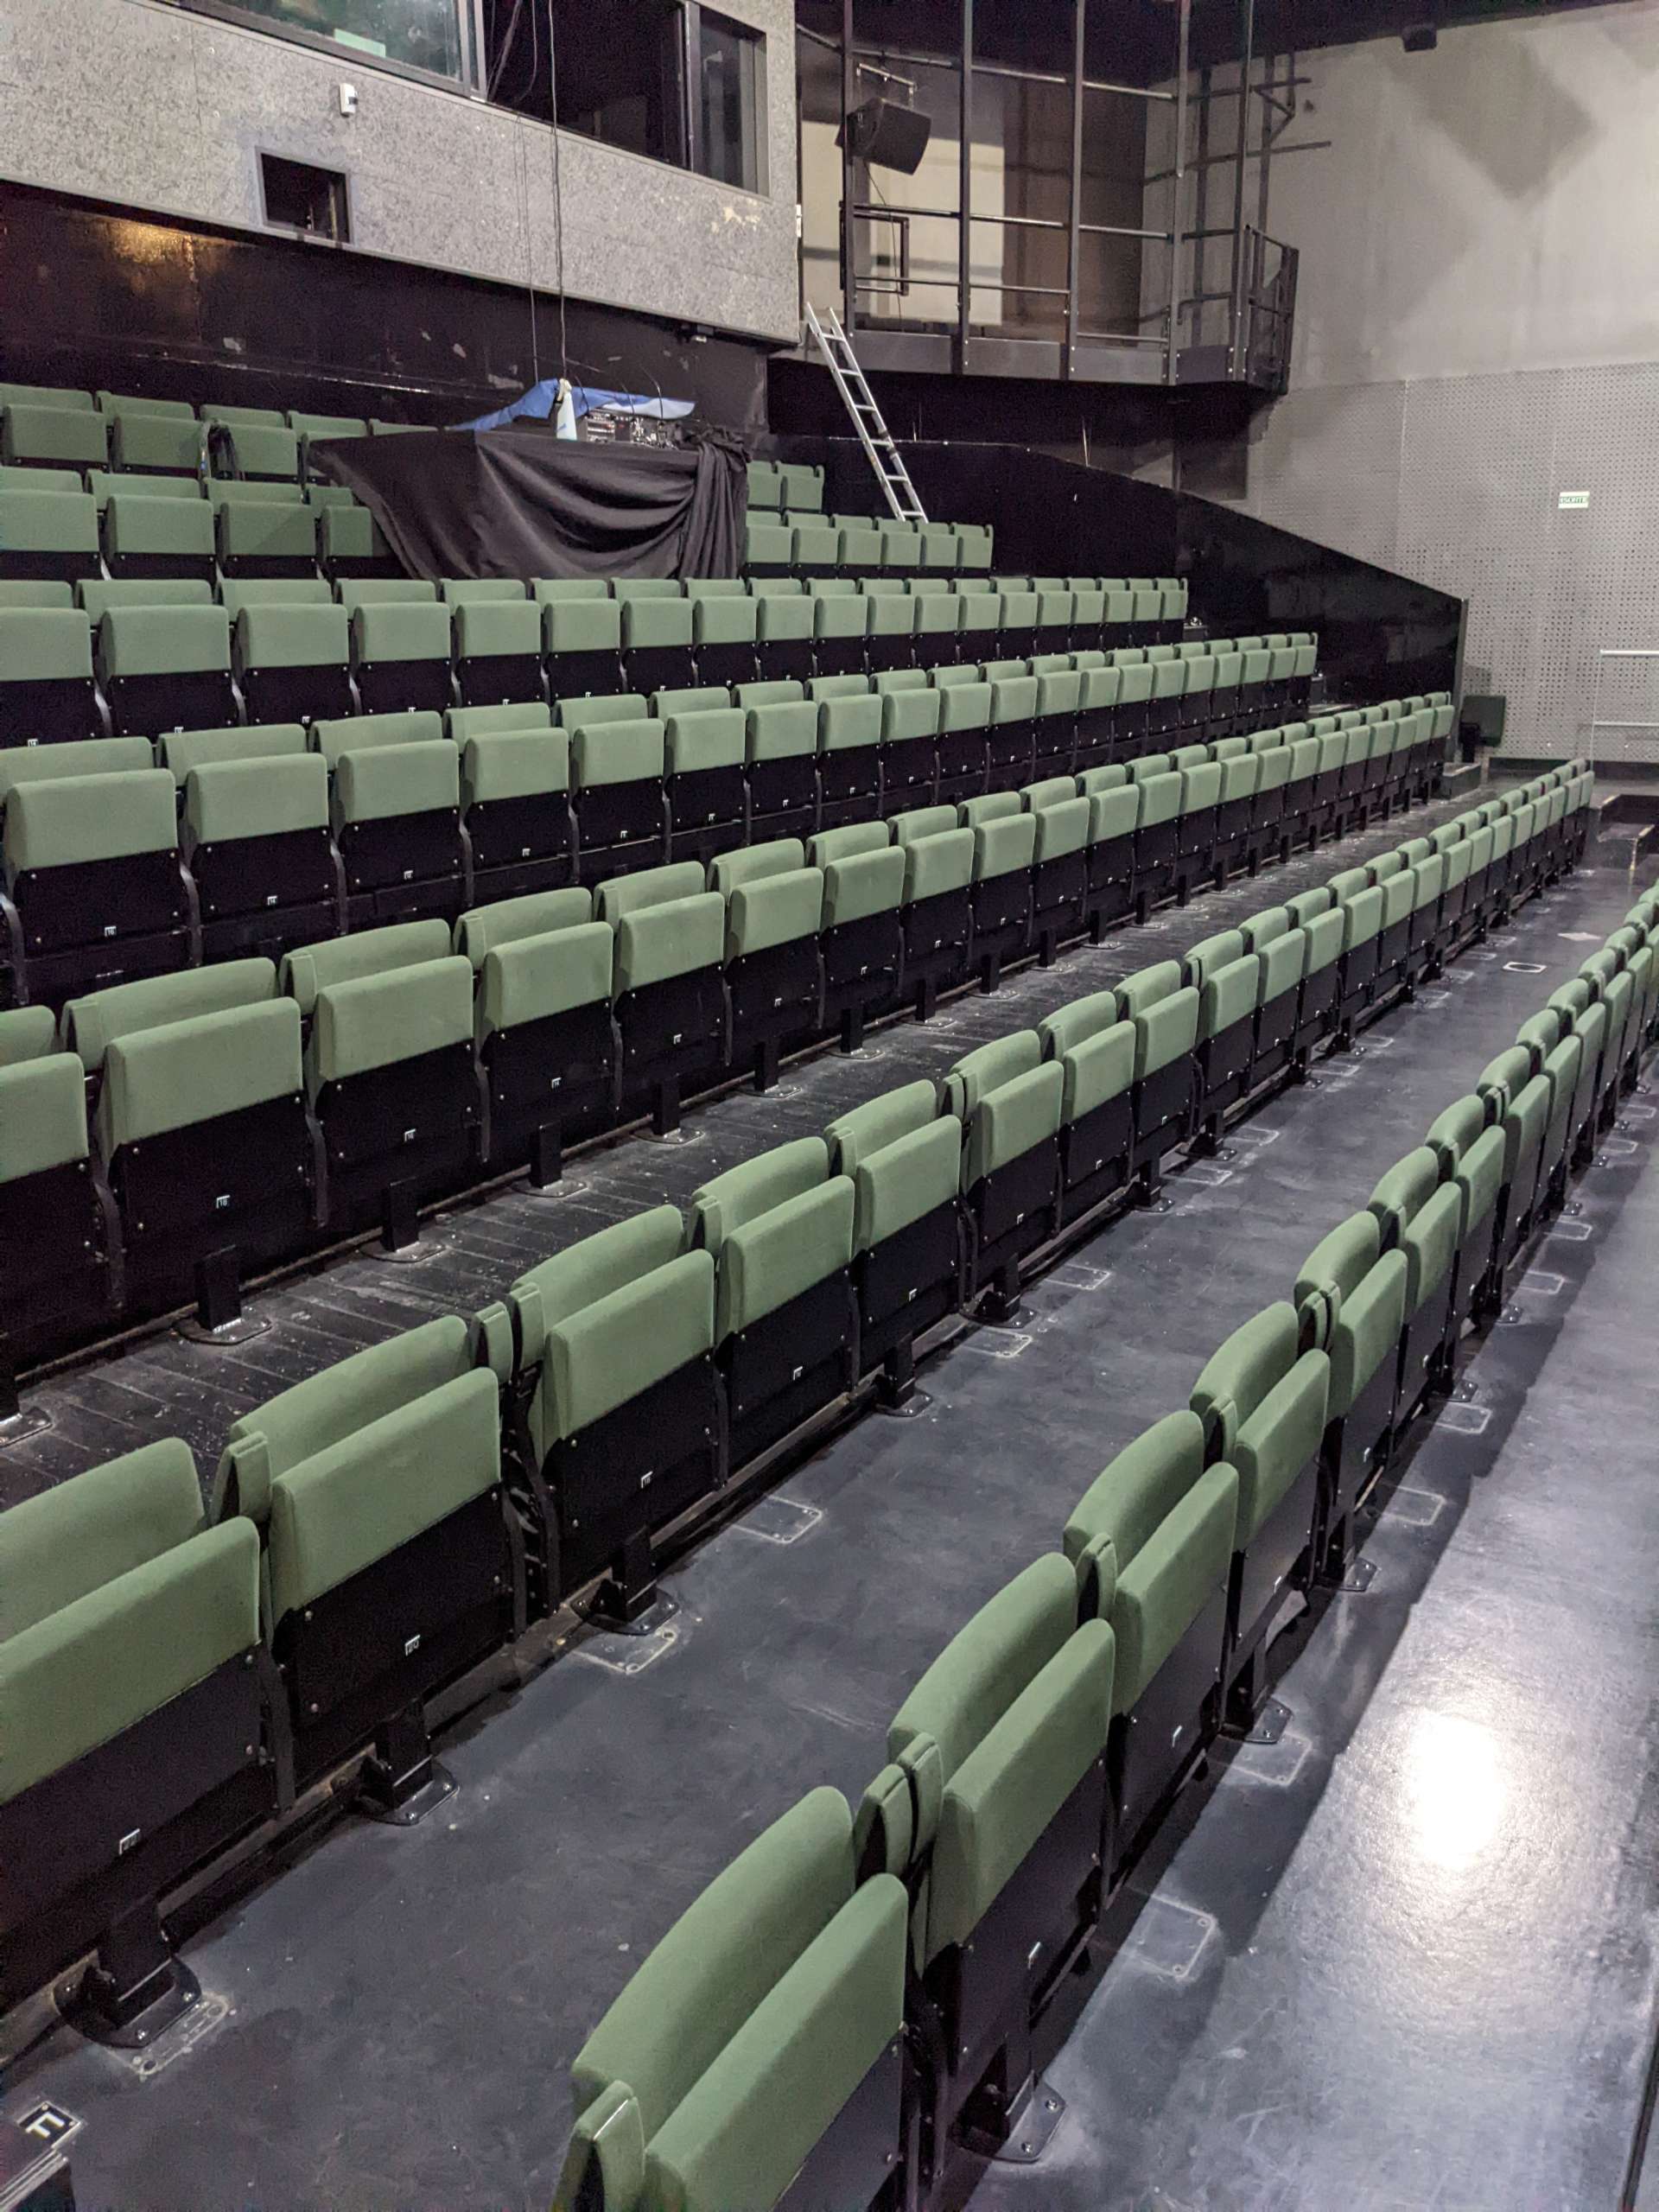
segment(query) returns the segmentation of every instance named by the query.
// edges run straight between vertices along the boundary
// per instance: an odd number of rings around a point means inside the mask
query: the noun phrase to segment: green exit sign
[[[1562,511],[1576,511],[1587,509],[1590,504],[1590,493],[1588,490],[1562,490],[1558,496],[1558,508]]]

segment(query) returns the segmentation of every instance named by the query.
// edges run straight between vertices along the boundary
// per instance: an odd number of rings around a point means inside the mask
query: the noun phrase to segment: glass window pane
[[[558,122],[564,127],[651,158],[683,166],[686,160],[683,108],[683,10],[678,0],[556,0]]]
[[[765,45],[762,35],[703,8],[701,12],[700,67],[698,88],[702,168],[708,175],[750,192],[760,189],[760,73]]]
[[[272,28],[296,30],[333,40],[344,48],[455,79],[461,76],[463,54],[460,16],[462,0],[230,0],[236,12],[266,21]]]

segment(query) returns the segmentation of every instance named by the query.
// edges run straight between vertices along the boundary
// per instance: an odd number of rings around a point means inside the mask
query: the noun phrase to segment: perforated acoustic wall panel
[[[1454,593],[1469,601],[1465,689],[1503,693],[1508,702],[1504,750],[1523,756],[1555,756],[1589,747],[1599,648],[1659,646],[1659,362],[1294,390],[1260,422],[1250,448],[1248,508],[1263,518]],[[1602,720],[1659,721],[1659,677],[1639,664],[1611,667],[1599,713]],[[1659,730],[1599,730],[1594,739],[1599,761],[1659,764]],[[1588,505],[1560,505],[1562,492],[1588,493]]]

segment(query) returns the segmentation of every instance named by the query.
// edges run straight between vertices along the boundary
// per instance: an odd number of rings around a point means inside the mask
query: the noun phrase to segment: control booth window
[[[561,127],[662,162],[695,170],[738,189],[765,193],[765,35],[696,0],[483,0],[488,93],[493,101],[558,124]]]
[[[459,90],[473,83],[474,27],[474,0],[184,0],[194,11],[218,16],[341,51],[343,56],[446,79]]]

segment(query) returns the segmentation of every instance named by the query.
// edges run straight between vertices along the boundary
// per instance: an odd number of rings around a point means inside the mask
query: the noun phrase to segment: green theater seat
[[[846,1802],[830,1788],[816,1789],[748,1847],[657,1943],[575,2058],[571,2098],[577,2114],[555,2202],[601,2212],[715,2212],[832,2202],[841,2212],[881,2203],[907,2156],[910,2128],[904,2021],[906,1897],[900,1882],[885,1871],[861,1876]]]
[[[1324,1577],[1339,1581],[1357,1546],[1356,1514],[1385,1466],[1397,1373],[1397,1352],[1405,1322],[1408,1267],[1402,1251],[1383,1253],[1377,1217],[1368,1211],[1350,1217],[1313,1249],[1299,1272],[1294,1295],[1305,1340],[1329,1357],[1325,1431],[1321,1449],[1322,1501],[1318,1549]]]
[[[1017,1308],[1022,1262],[1054,1234],[1058,1218],[1063,1076],[1058,1064],[1043,1058],[1043,1043],[1037,1033],[1027,1029],[978,1048],[955,1063],[944,1081],[940,1111],[962,1127],[961,1186],[969,1234],[963,1281],[967,1297],[985,1296],[987,1312],[1001,1319]]]
[[[119,1296],[117,1255],[107,1213],[93,1175],[87,1131],[84,1077],[79,1059],[60,1048],[51,1008],[38,1004],[0,1014],[0,1241],[8,1256],[0,1275],[0,1421],[17,1411],[16,1376],[19,1367],[108,1321]]]
[[[262,1753],[258,1541],[250,1528],[206,1526],[195,1466],[187,1446],[169,1439],[79,1474],[0,1514],[0,1555],[7,1562],[0,1616],[0,1839],[8,1875],[0,1896],[0,2001],[11,2005],[89,1951],[98,1954],[78,1993],[105,2029],[130,2026],[146,2009],[175,1995],[175,1973],[158,1914],[161,1902],[202,1856],[222,1849],[270,1811],[272,1790]]]
[[[515,898],[463,914],[455,928],[455,949],[474,969],[479,1060],[489,1090],[488,1160],[496,1170],[528,1163],[537,1187],[558,1178],[564,1141],[599,1126],[614,1109],[618,1062],[610,1012],[614,938],[609,923],[594,919],[592,896],[585,890],[569,887]]]
[[[91,632],[86,614],[78,608],[0,606],[0,748],[95,739],[105,734],[94,683]]]

